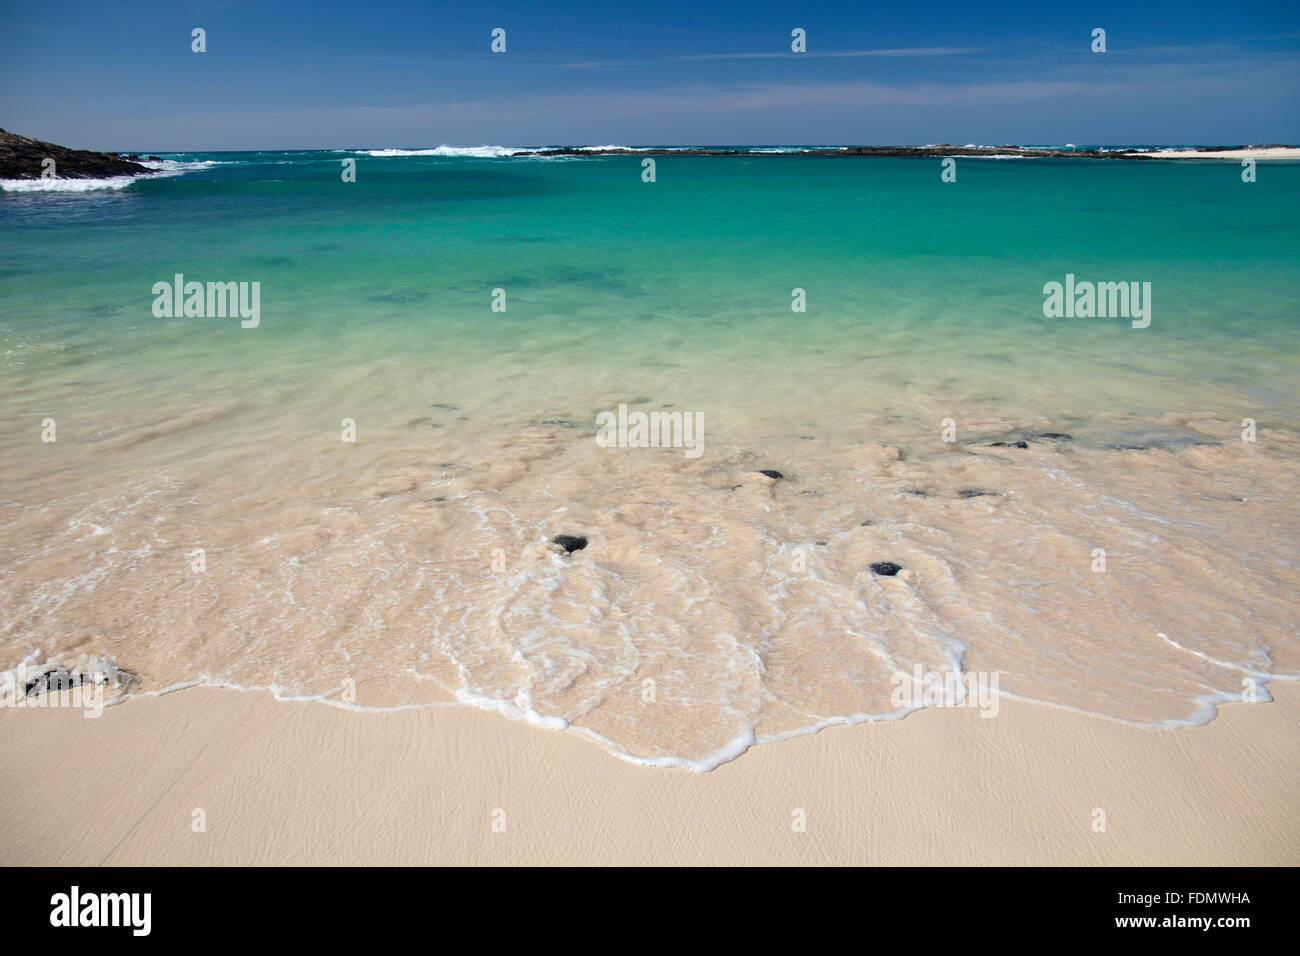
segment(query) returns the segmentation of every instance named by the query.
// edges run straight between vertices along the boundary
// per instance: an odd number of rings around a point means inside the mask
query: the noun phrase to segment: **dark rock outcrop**
[[[779,471],[771,469],[760,469],[757,473],[765,476],[774,480],[779,480],[784,477],[783,473]]]
[[[72,149],[18,135],[0,129],[0,179],[37,179],[42,177],[44,159],[53,159],[55,178],[104,178],[129,175],[144,175],[156,172],[134,161],[113,153]]]
[[[580,536],[560,534],[553,537],[552,542],[557,545],[563,548],[566,553],[572,553],[576,551],[584,549],[588,543],[588,538]]]
[[[885,561],[872,563],[869,567],[872,572],[878,575],[885,576],[896,576],[902,567],[893,562]]]

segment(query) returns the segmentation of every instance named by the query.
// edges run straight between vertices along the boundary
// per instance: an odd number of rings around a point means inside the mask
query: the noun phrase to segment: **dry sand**
[[[1251,147],[1213,151],[1204,151],[1188,149],[1168,149],[1153,151],[1152,155],[1162,158],[1179,158],[1230,159],[1248,158],[1261,159],[1300,159],[1300,147],[1288,146],[1273,146],[1269,147]]]
[[[267,693],[199,687],[127,702],[89,720],[79,710],[4,710],[0,721],[0,864],[631,864],[1300,864],[1300,687],[1275,681],[1272,703],[1230,704],[1206,727],[1156,731],[1010,699],[991,720],[972,709],[927,710],[894,722],[835,727],[814,735],[759,746],[710,774],[644,768],[623,762],[577,734],[541,729],[461,706],[362,714],[323,704],[278,701]],[[795,808],[805,811],[806,832],[792,830]],[[1094,810],[1105,811],[1106,832],[1093,832]],[[202,809],[207,831],[195,832],[195,811]]]

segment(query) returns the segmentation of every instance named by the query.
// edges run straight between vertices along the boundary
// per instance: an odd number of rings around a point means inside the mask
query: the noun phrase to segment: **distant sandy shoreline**
[[[1267,147],[1248,147],[1220,150],[1186,149],[1167,149],[1155,151],[1146,155],[1157,158],[1168,159],[1239,159],[1243,158],[1264,159],[1300,159],[1300,147],[1290,146],[1269,146]]]
[[[927,145],[865,145],[826,147],[730,147],[684,146],[673,147],[583,146],[524,148],[504,155],[552,157],[557,156],[575,157],[634,154],[640,155],[827,156],[1013,158],[1085,158],[1108,159],[1181,159],[1185,158],[1218,159],[1248,158],[1263,159],[1300,159],[1300,146],[1278,145],[1219,148],[1155,149],[1123,147],[1110,148],[1052,147],[931,144]]]
[[[1294,865],[1300,862],[1299,687],[1274,681],[1272,703],[1226,705],[1208,726],[1181,730],[1150,730],[1007,699],[994,720],[964,709],[926,710],[899,721],[833,728],[805,737],[762,746],[709,774],[641,768],[619,760],[575,734],[540,729],[466,707],[363,714],[317,704],[280,702],[267,693],[198,688],[128,702],[90,720],[77,710],[8,710],[0,714],[0,778],[3,782],[0,862],[9,865],[288,864],[971,864]]]
[[[595,157],[616,155],[725,156],[824,156],[935,157],[1008,159],[1017,158],[1172,159],[1300,159],[1300,146],[1283,145],[1155,149],[1125,147],[1099,148],[1006,145],[946,144],[915,145],[865,145],[768,147],[695,145],[689,146],[543,146],[514,148],[489,146],[459,148],[444,146],[427,149],[359,150],[370,155],[434,154],[487,156],[497,158],[526,157]],[[0,191],[50,191],[52,183],[67,179],[123,180],[119,187],[135,177],[157,175],[161,166],[144,164],[143,155],[72,149],[0,129],[0,185]],[[162,162],[160,156],[152,155],[147,159]]]

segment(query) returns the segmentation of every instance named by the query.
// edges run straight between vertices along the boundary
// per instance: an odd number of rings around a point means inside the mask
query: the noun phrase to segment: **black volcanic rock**
[[[1021,441],[1009,442],[999,441],[991,443],[988,447],[1012,447],[1026,449],[1029,447],[1027,441],[1019,440]]]
[[[885,576],[896,576],[902,567],[893,562],[885,561],[872,563],[869,567],[872,572],[878,575]]]
[[[560,534],[553,537],[552,542],[563,548],[567,554],[584,549],[588,543],[588,538],[580,536]]]
[[[49,158],[55,161],[55,178],[105,178],[118,176],[151,174],[156,171],[113,153],[71,149],[0,130],[0,179],[41,179],[44,159]]]
[[[58,692],[72,689],[76,683],[80,683],[66,668],[58,667],[39,675],[27,683],[25,690],[26,696],[33,696],[46,692]]]
[[[774,480],[780,480],[785,476],[779,471],[771,469],[760,469],[757,473],[765,476]]]

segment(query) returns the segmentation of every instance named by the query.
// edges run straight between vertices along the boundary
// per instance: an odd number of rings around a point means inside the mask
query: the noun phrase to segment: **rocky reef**
[[[54,178],[107,178],[117,176],[147,175],[155,171],[122,154],[73,149],[22,136],[0,129],[0,179],[40,179],[48,166],[45,160],[54,160],[53,173]]]

